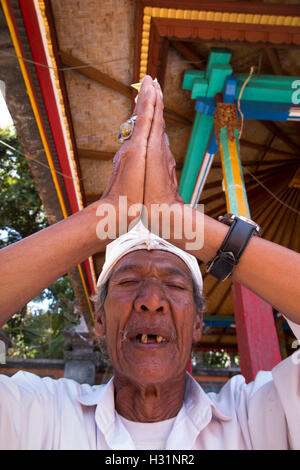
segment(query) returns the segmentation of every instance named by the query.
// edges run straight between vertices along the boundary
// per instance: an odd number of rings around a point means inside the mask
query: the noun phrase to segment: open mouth
[[[158,344],[167,342],[167,340],[164,336],[152,334],[148,334],[142,333],[144,334],[138,334],[135,338],[136,342],[146,344],[154,344],[158,343]]]

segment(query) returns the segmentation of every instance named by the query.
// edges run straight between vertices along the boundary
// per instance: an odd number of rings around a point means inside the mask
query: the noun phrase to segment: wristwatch
[[[261,236],[262,230],[260,226],[250,219],[239,215],[229,213],[218,218],[219,221],[230,226],[230,228],[221,246],[213,260],[212,260],[207,264],[206,269],[209,273],[221,280],[227,279],[232,273],[234,268],[238,263],[241,256],[247,246],[253,235]]]

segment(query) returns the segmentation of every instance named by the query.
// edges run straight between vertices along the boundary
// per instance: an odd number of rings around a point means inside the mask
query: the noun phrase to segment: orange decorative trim
[[[166,21],[165,25],[170,24],[170,30],[166,27],[164,31],[164,36],[173,36],[178,37],[176,33],[181,27],[182,33],[178,35],[180,38],[195,37],[199,37],[197,31],[200,26],[204,28],[200,37],[204,39],[245,40],[251,42],[267,42],[280,43],[284,42],[288,43],[293,42],[300,45],[300,28],[298,33],[296,29],[300,27],[300,16],[291,16],[264,14],[245,13],[225,11],[212,11],[168,8],[145,6],[143,12],[140,52],[139,81],[141,81],[143,77],[147,72],[149,56],[150,35],[154,19],[174,20],[178,21],[178,26],[172,33],[172,26],[174,22]],[[265,27],[248,31],[250,25],[270,27],[264,34]],[[214,23],[220,25],[218,31],[223,30],[215,37],[214,31],[215,27]],[[282,30],[277,32],[275,27],[286,27],[285,31]],[[238,26],[233,34],[232,27],[234,25]],[[185,21],[189,23],[184,25]]]

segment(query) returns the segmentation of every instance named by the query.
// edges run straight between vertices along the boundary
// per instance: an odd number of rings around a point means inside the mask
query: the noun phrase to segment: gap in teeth
[[[149,343],[148,342],[148,334],[141,334],[137,337],[139,341],[145,344]],[[150,336],[155,336],[156,340],[157,343],[166,342],[166,339],[160,335],[152,335]]]

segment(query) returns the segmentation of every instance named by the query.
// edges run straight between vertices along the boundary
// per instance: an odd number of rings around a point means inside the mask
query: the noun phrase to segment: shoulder
[[[29,372],[20,371],[11,377],[0,375],[0,449],[45,449],[74,448],[74,442],[77,447],[84,446],[89,449],[89,439],[93,442],[94,419],[92,415],[93,407],[82,406],[81,396],[87,397],[96,395],[93,390],[98,390],[101,386],[82,385],[72,380],[64,378],[56,380],[49,377],[42,378]]]
[[[236,375],[230,379],[228,381],[222,388],[219,393],[208,393],[209,397],[216,405],[228,413],[228,408],[235,410],[253,398],[258,391],[262,391],[268,387],[273,381],[272,372],[266,371],[260,371],[256,376],[254,381],[247,384],[244,377],[240,374]]]
[[[6,397],[10,396],[13,399],[17,401],[21,400],[24,404],[24,400],[28,399],[29,400],[34,398],[40,401],[63,398],[74,401],[76,398],[80,397],[82,393],[86,393],[94,388],[87,384],[79,384],[73,380],[64,378],[56,379],[49,377],[44,377],[42,378],[35,374],[24,371],[18,371],[17,373],[10,377],[0,374],[0,394],[5,394]]]

